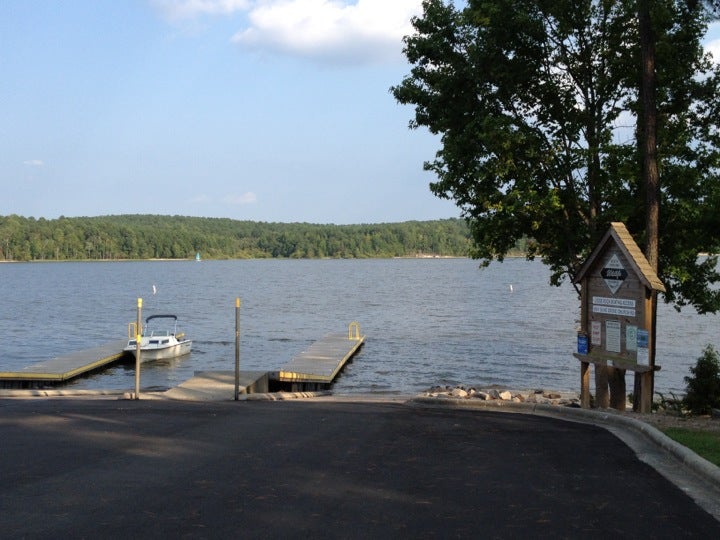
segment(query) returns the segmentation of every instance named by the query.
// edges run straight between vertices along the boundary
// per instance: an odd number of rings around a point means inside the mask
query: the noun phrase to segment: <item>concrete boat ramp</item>
[[[306,350],[299,353],[277,371],[265,372],[241,370],[239,374],[239,392],[244,395],[255,394],[296,393],[314,392],[328,390],[347,363],[355,356],[365,342],[365,336],[360,335],[358,323],[351,323],[347,334],[330,334],[315,342]],[[58,386],[72,379],[100,369],[127,356],[122,350],[126,342],[122,341],[91,348],[35,364],[16,372],[0,372],[0,388],[21,390],[26,396],[29,389],[33,395],[66,395],[71,393]],[[141,392],[141,397],[161,396],[173,399],[208,401],[235,399],[235,371],[221,371],[217,372],[199,371],[189,380],[165,392]],[[11,390],[2,395],[11,395]]]

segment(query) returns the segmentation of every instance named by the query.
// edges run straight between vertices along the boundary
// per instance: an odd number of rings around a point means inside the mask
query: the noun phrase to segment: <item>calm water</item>
[[[334,386],[336,393],[415,393],[436,384],[504,385],[515,388],[579,389],[579,365],[572,355],[575,350],[579,303],[572,286],[549,287],[547,268],[541,263],[515,259],[480,270],[476,261],[461,259],[401,259],[393,260],[283,260],[0,264],[0,329],[4,338],[0,356],[0,371],[16,370],[38,361],[126,337],[128,323],[136,319],[137,297],[144,299],[143,316],[159,313],[177,313],[183,329],[194,341],[192,354],[174,361],[143,365],[140,384],[144,387],[178,385],[199,370],[234,370],[235,297],[241,297],[241,368],[249,370],[275,370],[315,340],[328,333],[345,332],[350,321],[358,321],[368,341]],[[664,305],[660,306],[657,363],[663,367],[656,377],[657,390],[681,392],[685,386],[683,379],[707,343],[718,345],[719,316],[697,316],[691,309],[679,313]],[[75,388],[134,389],[134,362],[70,383]]]

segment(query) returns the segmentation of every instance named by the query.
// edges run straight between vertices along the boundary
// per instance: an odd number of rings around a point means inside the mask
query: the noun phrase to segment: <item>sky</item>
[[[439,149],[439,139],[422,130],[409,130],[413,108],[397,104],[389,90],[411,70],[402,53],[402,37],[412,32],[410,18],[421,13],[422,0],[119,0],[0,0],[0,214],[42,218],[131,214],[183,215],[272,222],[371,223],[440,219],[460,216],[455,203],[435,197],[427,187],[434,179],[422,166]],[[720,59],[720,24],[708,33],[708,44]]]

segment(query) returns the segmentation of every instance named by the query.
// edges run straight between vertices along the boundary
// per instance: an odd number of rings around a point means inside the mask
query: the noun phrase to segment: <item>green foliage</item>
[[[573,277],[613,220],[625,222],[641,246],[644,242],[645,214],[642,156],[635,121],[640,110],[637,6],[635,1],[565,0],[469,0],[461,4],[440,0],[425,0],[423,15],[412,20],[416,33],[406,37],[404,51],[412,67],[409,75],[391,90],[398,102],[416,107],[411,128],[424,127],[441,137],[441,149],[424,166],[438,178],[430,187],[438,197],[454,200],[470,223],[474,246],[472,255],[484,261],[501,260],[518,240],[529,237],[527,256],[540,256],[551,267],[553,284]],[[708,16],[701,8],[689,8],[685,0],[662,0],[652,3],[657,62],[658,156],[661,179],[660,247],[659,273],[667,289],[665,299],[679,307],[691,303],[701,312],[720,310],[720,291],[710,285],[720,280],[716,256],[698,259],[698,253],[720,253],[720,133],[720,68],[703,55],[702,41]]]
[[[460,219],[382,224],[352,225],[319,225],[303,223],[263,223],[222,219],[173,216],[139,215],[69,218],[61,217],[56,220],[26,218],[14,215],[0,218],[0,260],[30,261],[49,260],[181,259],[193,258],[198,250],[204,259],[221,258],[357,258],[418,256],[468,256],[470,237],[466,223]]]
[[[720,408],[720,360],[717,353],[712,345],[708,345],[694,367],[690,367],[691,376],[684,377],[686,384],[686,395],[684,401],[685,407],[693,414],[709,414],[712,408]]]

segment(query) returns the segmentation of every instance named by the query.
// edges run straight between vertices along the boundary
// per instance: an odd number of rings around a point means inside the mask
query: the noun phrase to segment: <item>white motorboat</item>
[[[191,353],[192,340],[186,339],[184,333],[177,333],[177,315],[153,315],[147,317],[141,337],[140,350],[140,358],[142,362],[173,358]],[[123,350],[137,356],[137,340],[132,336]]]

